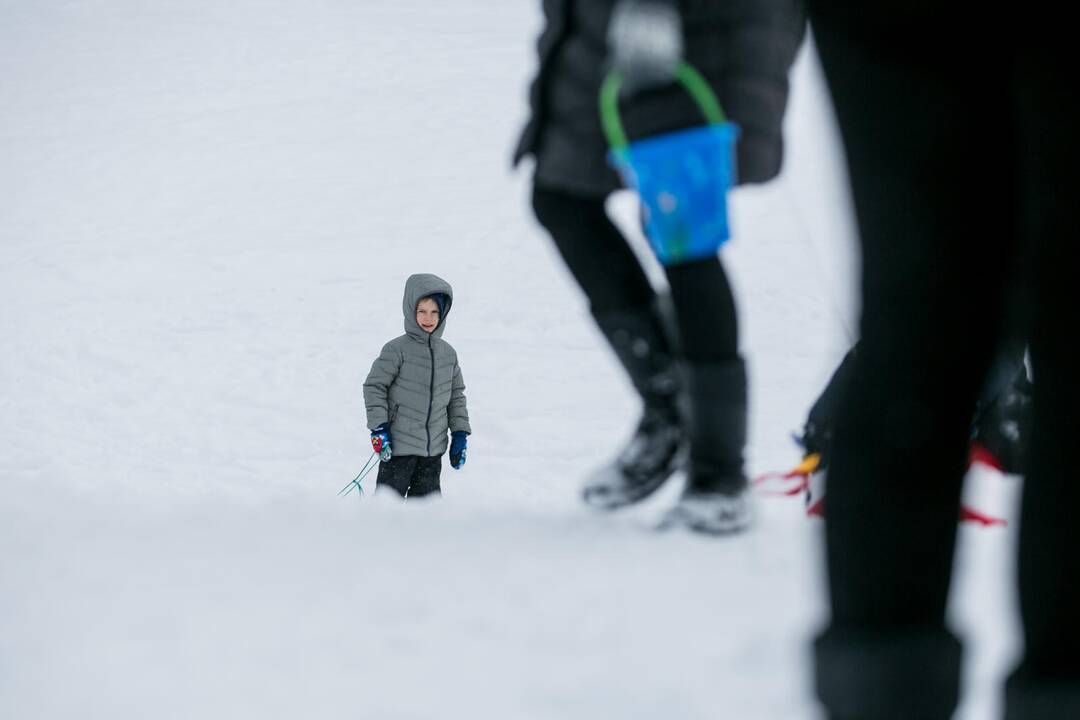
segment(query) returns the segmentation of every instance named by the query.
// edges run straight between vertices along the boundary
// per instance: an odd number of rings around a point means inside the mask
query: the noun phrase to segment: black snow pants
[[[426,457],[405,455],[407,456],[394,456],[388,461],[380,464],[376,482],[376,493],[388,487],[400,495],[410,498],[441,494],[440,479],[442,464],[442,456]]]
[[[654,291],[632,249],[606,213],[603,196],[588,197],[536,184],[533,191],[533,209],[539,221],[551,235],[564,261],[588,298],[593,313],[654,307]],[[714,257],[665,268],[677,319],[677,327],[683,357],[694,362],[721,362],[735,359],[738,351],[736,311],[733,294],[719,259]]]
[[[815,643],[816,689],[831,718],[949,718],[959,698],[960,644],[944,624],[970,425],[979,390],[994,355],[1014,273],[1029,261],[1031,297],[1030,357],[1034,382],[1032,445],[1020,516],[1018,578],[1026,654],[1007,682],[1005,702],[1007,720],[1080,717],[1080,487],[1072,462],[1080,400],[1076,278],[1080,276],[1080,160],[1078,96],[1070,62],[1072,42],[1054,35],[1071,26],[1048,4],[1041,15],[1028,7],[1008,17],[988,11],[962,14],[950,5],[810,1],[811,21],[845,145],[863,252],[861,341],[848,391],[839,406],[829,477],[826,547],[832,618]]]

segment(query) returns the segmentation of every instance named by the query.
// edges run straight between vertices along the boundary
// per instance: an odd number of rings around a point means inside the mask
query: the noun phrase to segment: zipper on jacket
[[[428,341],[431,363],[431,369],[429,389],[429,406],[427,414],[427,420],[425,425],[427,436],[427,456],[430,457],[431,443],[431,437],[430,426],[433,401],[433,397],[435,373],[435,361],[433,349],[430,336]]]

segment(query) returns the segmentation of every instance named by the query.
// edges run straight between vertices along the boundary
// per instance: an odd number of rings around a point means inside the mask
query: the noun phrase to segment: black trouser
[[[807,420],[807,452],[821,453],[819,468],[825,470],[831,457],[831,438],[836,422],[837,409],[843,397],[850,389],[859,344],[857,343],[844,357],[809,412]],[[981,412],[990,407],[1023,375],[1026,349],[1023,338],[1018,338],[1014,335],[1008,338],[996,354],[985,381],[982,385],[977,405]]]
[[[655,300],[654,291],[632,250],[625,239],[606,214],[603,197],[583,197],[556,189],[536,186],[533,193],[533,207],[539,221],[551,235],[566,264],[588,298],[594,313],[650,307]],[[716,257],[665,268],[675,310],[683,355],[689,360],[701,362],[722,362],[737,357],[737,321],[733,295],[724,271]]]
[[[418,497],[441,494],[440,479],[442,464],[442,456],[429,457],[413,456],[393,456],[389,461],[380,463],[376,484],[376,492],[388,487],[403,497]]]
[[[959,652],[944,623],[970,424],[976,399],[996,345],[1010,285],[1023,253],[1030,252],[1032,327],[1030,351],[1035,387],[1031,458],[1020,521],[1019,585],[1027,653],[1009,683],[1008,717],[1080,717],[1080,527],[1080,485],[1068,462],[1080,399],[1075,374],[1080,358],[1075,348],[1078,208],[1077,93],[1066,56],[1071,45],[1042,37],[1037,51],[1019,21],[1012,30],[968,26],[973,19],[1003,17],[988,11],[949,21],[949,7],[818,2],[810,2],[815,35],[845,143],[863,252],[861,341],[850,388],[839,409],[830,471],[826,539],[832,620],[817,644],[818,691],[833,717],[949,717],[958,687]],[[984,53],[964,56],[962,37],[977,39]],[[1039,702],[1055,702],[1053,713],[1038,715]],[[1068,23],[1047,16],[1044,30]]]

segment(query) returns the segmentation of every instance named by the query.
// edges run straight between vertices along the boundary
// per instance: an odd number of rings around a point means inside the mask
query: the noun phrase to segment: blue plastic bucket
[[[601,91],[601,112],[604,129],[611,148],[609,159],[627,186],[635,190],[640,197],[646,234],[661,264],[668,265],[714,256],[723,243],[730,238],[726,198],[735,181],[735,145],[739,132],[736,124],[725,121],[720,107],[706,81],[688,64],[682,63],[676,76],[697,102],[709,124],[628,142],[618,115],[617,102],[621,80],[616,73],[609,74]]]

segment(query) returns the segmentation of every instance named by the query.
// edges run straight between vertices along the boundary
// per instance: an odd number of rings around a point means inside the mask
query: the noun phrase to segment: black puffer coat
[[[788,93],[788,72],[805,32],[805,18],[801,0],[678,0],[684,28],[685,58],[708,78],[726,113],[742,130],[737,152],[738,182],[755,183],[771,180],[779,172],[782,156],[781,126]],[[616,0],[543,0],[546,26],[539,40],[540,68],[530,91],[532,116],[522,135],[514,157],[515,164],[529,153],[537,157],[537,183],[589,196],[605,195],[622,185],[605,158],[607,147],[599,122],[598,94],[606,69],[607,29]],[[703,123],[700,112],[681,88],[672,86],[635,95],[622,103],[623,120],[631,139]]]

